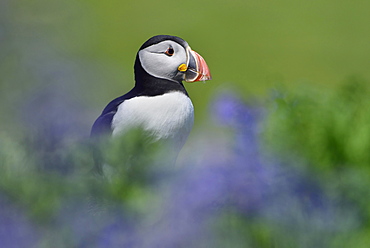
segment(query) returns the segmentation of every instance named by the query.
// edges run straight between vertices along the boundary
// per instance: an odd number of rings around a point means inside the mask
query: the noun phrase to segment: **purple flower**
[[[37,244],[39,237],[35,227],[31,223],[25,216],[22,211],[13,204],[9,202],[3,197],[0,196],[0,247],[13,248],[28,248],[37,247]]]

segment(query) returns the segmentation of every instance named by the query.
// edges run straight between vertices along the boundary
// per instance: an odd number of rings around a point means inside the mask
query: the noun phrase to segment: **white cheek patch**
[[[180,64],[187,63],[187,57],[185,48],[184,48],[175,42],[171,41],[165,41],[160,43],[156,44],[139,51],[139,58],[142,66],[147,73],[155,77],[160,78],[166,79],[173,80],[173,77],[177,74],[178,70],[177,69]],[[164,53],[171,45],[175,52],[173,56],[169,56]]]

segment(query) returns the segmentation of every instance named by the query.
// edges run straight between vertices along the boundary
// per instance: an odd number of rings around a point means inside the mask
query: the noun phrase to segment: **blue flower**
[[[36,230],[37,230],[25,216],[23,212],[16,206],[12,204],[2,196],[0,194],[0,247],[13,248],[27,248],[38,247],[39,235]]]

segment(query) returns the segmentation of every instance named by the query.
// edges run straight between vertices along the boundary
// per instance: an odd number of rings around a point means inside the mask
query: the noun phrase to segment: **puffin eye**
[[[173,56],[174,54],[174,50],[171,45],[166,51],[165,54],[168,56]]]

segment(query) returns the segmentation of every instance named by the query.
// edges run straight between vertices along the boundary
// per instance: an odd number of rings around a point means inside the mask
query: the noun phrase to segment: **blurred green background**
[[[245,96],[264,96],[274,87],[282,85],[289,88],[303,83],[307,83],[319,88],[332,88],[352,74],[360,75],[366,79],[370,78],[370,16],[368,12],[370,2],[365,0],[343,1],[295,1],[291,0],[271,1],[218,0],[208,1],[119,1],[115,0],[105,1],[69,1],[44,0],[20,1],[0,1],[0,92],[1,116],[9,119],[22,101],[29,100],[29,97],[47,87],[56,88],[55,83],[59,87],[72,89],[67,95],[72,99],[76,99],[88,107],[83,121],[87,128],[111,99],[127,92],[133,85],[133,65],[136,53],[141,44],[151,36],[159,34],[172,34],[183,38],[205,58],[212,72],[213,80],[205,84],[199,83],[186,85],[196,108],[196,125],[206,118],[207,104],[213,93],[221,88],[236,88]]]

